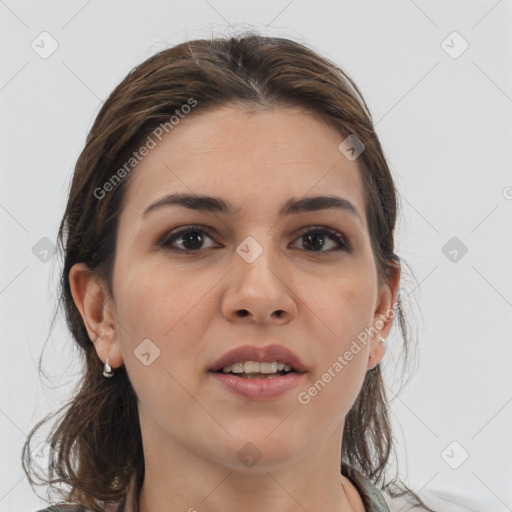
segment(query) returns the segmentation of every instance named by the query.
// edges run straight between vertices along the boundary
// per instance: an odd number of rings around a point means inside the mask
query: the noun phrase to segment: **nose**
[[[271,259],[268,255],[271,250],[265,250],[253,261],[249,263],[237,254],[234,256],[235,267],[229,274],[229,284],[222,301],[222,313],[230,322],[284,324],[290,322],[297,314],[296,296],[292,288],[290,273],[285,264],[278,265],[275,258]]]

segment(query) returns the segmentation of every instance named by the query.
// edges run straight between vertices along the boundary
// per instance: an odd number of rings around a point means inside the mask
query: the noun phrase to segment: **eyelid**
[[[330,234],[334,237],[339,239],[348,245],[348,241],[346,236],[342,232],[337,229],[324,225],[309,225],[304,227],[303,227],[294,232],[294,235],[297,236],[308,232],[317,230],[326,232]]]

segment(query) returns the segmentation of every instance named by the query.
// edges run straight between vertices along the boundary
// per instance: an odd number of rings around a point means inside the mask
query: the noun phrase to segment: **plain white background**
[[[416,316],[412,332],[418,339],[418,363],[408,385],[392,401],[402,478],[417,490],[446,490],[481,501],[487,512],[512,511],[511,427],[512,423],[511,332],[512,325],[511,246],[512,212],[511,136],[512,92],[512,0],[451,1],[274,1],[194,0],[189,2],[69,0],[48,2],[0,0],[1,61],[0,65],[1,153],[0,223],[2,231],[0,302],[3,356],[0,360],[0,511],[34,511],[46,504],[33,493],[21,468],[21,447],[34,423],[64,403],[77,381],[78,359],[61,316],[47,344],[43,366],[50,379],[42,382],[36,367],[53,317],[61,260],[42,251],[54,244],[74,164],[102,102],[131,68],[164,47],[192,38],[226,34],[253,28],[265,34],[289,37],[304,42],[336,62],[355,80],[367,101],[399,191],[402,210],[397,231],[397,253],[409,264],[416,278],[405,276],[403,296]],[[399,390],[393,361],[399,340],[394,326],[385,365],[390,397]],[[59,46],[48,56],[52,44]]]

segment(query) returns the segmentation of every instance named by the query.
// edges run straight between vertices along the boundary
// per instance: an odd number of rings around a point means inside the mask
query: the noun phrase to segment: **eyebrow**
[[[160,208],[177,205],[193,210],[211,213],[219,213],[234,216],[240,211],[241,207],[236,208],[230,203],[221,198],[203,195],[179,193],[175,193],[164,196],[148,206],[143,212],[142,217],[145,218],[152,212]],[[279,216],[283,217],[288,215],[321,210],[328,209],[340,209],[352,213],[359,221],[362,225],[362,218],[356,207],[349,201],[343,198],[336,196],[322,196],[324,195],[299,198],[300,199],[292,198],[283,204],[279,212]]]

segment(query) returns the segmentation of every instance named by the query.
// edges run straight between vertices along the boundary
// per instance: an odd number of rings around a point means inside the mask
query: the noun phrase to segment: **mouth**
[[[293,373],[306,373],[307,369],[303,362],[295,353],[283,346],[275,344],[266,346],[246,345],[237,347],[226,353],[214,362],[209,370],[211,372],[221,374],[230,374],[239,378],[253,379],[260,378],[260,379],[281,377]]]
[[[275,400],[285,396],[303,383],[308,370],[297,354],[283,346],[275,344],[266,346],[246,345],[240,346],[226,353],[213,363],[208,373],[216,383],[220,385],[219,389],[223,389],[245,400],[263,401],[270,400]]]
[[[248,361],[243,363],[238,363],[234,369],[227,366],[219,370],[211,370],[207,373],[212,377],[212,382],[216,382],[220,387],[214,389],[221,389],[227,391],[233,395],[245,400],[258,401],[269,401],[276,400],[282,397],[288,396],[291,391],[304,383],[305,376],[306,372],[299,372],[292,368],[288,369],[284,365],[282,370],[277,370],[271,373],[264,373],[260,365],[267,363],[278,368],[279,362],[268,362],[264,363],[252,361]],[[240,366],[237,365],[242,365],[243,371],[238,373]],[[245,371],[245,365],[248,365],[248,371]],[[264,365],[263,370],[267,370]]]

